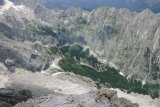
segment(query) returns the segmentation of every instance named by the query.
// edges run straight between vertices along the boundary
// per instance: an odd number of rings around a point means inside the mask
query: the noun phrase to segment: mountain
[[[152,7],[152,10],[157,13],[159,12],[160,4],[160,2],[155,3]]]
[[[159,35],[158,37],[159,31],[159,14],[154,14],[148,9],[140,13],[133,13],[125,9],[117,10],[113,8],[108,8],[102,7],[94,10],[90,12],[82,10],[82,9],[73,8],[66,10],[52,10],[51,13],[45,12],[45,9],[39,7],[38,10],[41,9],[42,13],[36,9],[36,13],[42,20],[51,24],[54,26],[54,29],[61,29],[65,30],[59,35],[63,35],[63,42],[66,35],[66,41],[72,43],[78,43],[82,45],[86,45],[90,47],[90,49],[102,56],[108,61],[114,63],[128,78],[132,77],[136,77],[138,79],[145,81],[147,77],[148,82],[153,82],[159,83],[159,69],[158,65],[159,61],[158,62],[159,56]],[[139,74],[140,71],[143,74]],[[48,16],[47,18],[44,16]]]
[[[79,7],[90,11],[96,8],[104,6],[105,7],[114,7],[118,9],[122,8],[126,8],[132,11],[140,12],[148,8],[149,9],[156,13],[160,12],[160,5],[159,7],[160,1],[158,0],[93,0],[95,1],[91,0],[64,0],[66,1],[62,0],[10,0],[17,5],[22,5],[24,4],[28,6],[33,8],[34,7],[39,4],[43,3],[47,8],[57,8],[64,9],[72,7]],[[3,0],[0,1],[3,2]]]
[[[97,90],[99,88],[117,88],[123,91],[122,97],[127,93],[132,96],[130,100],[146,107],[150,107],[151,104],[158,105],[159,99],[158,100],[160,89],[160,53],[159,44],[160,24],[160,14],[154,14],[151,10],[147,9],[139,13],[130,11],[127,9],[120,9],[101,7],[88,11],[81,8],[55,9],[49,9],[44,6],[42,0],[13,0],[12,2],[8,0],[4,0],[4,5],[0,7],[0,78],[3,82],[0,84],[0,88],[3,88],[17,90],[21,90],[26,89],[32,92],[33,97],[38,97],[38,101],[44,101],[40,97],[50,94],[55,94],[57,98],[65,96],[65,94],[74,94],[75,97],[82,97],[90,95],[96,95],[88,93],[88,92]],[[135,101],[131,92],[138,93],[134,96],[142,98],[143,97],[147,98],[147,102],[143,103],[137,100]],[[36,99],[30,100],[37,104]],[[83,95],[77,96],[77,94],[85,94]],[[5,100],[4,96],[0,100]],[[46,101],[48,97],[44,100]]]
[[[160,12],[160,6],[158,6],[158,5],[160,1],[158,0],[64,0],[66,1],[62,0],[44,0],[44,4],[45,3],[47,7],[52,8],[63,8],[76,7],[80,7],[84,9],[91,10],[92,10],[98,7],[105,6],[110,7],[114,7],[118,9],[121,8],[127,8],[132,11],[136,11],[138,12],[143,11],[143,10],[148,8],[154,12],[156,13]],[[156,5],[156,9],[155,7]]]
[[[25,5],[29,7],[33,8],[37,5],[42,3],[43,0],[9,0],[12,2],[16,5]]]
[[[4,1],[2,0],[0,2],[0,6],[4,4]]]

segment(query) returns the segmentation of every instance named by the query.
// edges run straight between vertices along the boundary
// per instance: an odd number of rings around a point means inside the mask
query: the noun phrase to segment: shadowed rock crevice
[[[11,28],[5,24],[1,22],[0,23],[0,33],[7,37],[7,38],[12,39],[13,39],[15,34],[12,28]]]

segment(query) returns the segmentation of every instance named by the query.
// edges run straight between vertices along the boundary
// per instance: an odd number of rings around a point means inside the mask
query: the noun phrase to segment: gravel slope
[[[0,88],[11,87],[9,88],[18,89],[27,89],[31,90],[34,96],[33,99],[28,100],[28,101],[29,102],[25,103],[24,102],[18,105],[15,106],[18,107],[22,107],[22,105],[26,105],[30,104],[35,105],[39,105],[42,103],[41,107],[45,107],[51,103],[53,103],[50,105],[58,104],[53,102],[57,102],[56,98],[62,101],[58,103],[65,103],[65,98],[69,98],[67,97],[71,95],[73,96],[80,97],[80,101],[86,98],[86,101],[88,101],[90,95],[94,96],[90,94],[89,94],[91,90],[92,92],[96,90],[96,88],[93,81],[87,78],[83,77],[70,73],[59,72],[52,74],[50,72],[34,73],[21,69],[16,69],[15,73],[9,75],[5,75],[1,70],[0,78],[1,82],[0,84]],[[123,97],[133,102],[134,103],[138,103],[140,107],[159,107],[160,105],[160,99],[156,99],[154,101],[150,96],[146,96],[133,93],[129,94],[126,93],[118,89],[113,89],[111,90],[116,90],[118,94],[117,93],[118,97]],[[85,104],[92,104],[94,99],[89,99],[91,100]],[[76,107],[77,103],[78,105],[78,101],[76,98],[77,102],[72,104]],[[1,65],[1,69],[5,70],[5,67]],[[64,106],[60,106],[63,107],[67,107],[68,105]],[[104,107],[102,106],[97,106],[100,107]],[[61,94],[56,94],[59,93]]]

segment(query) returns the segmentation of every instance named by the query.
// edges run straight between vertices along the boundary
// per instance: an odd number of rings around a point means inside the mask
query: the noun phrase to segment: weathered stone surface
[[[139,107],[138,104],[134,104],[130,101],[124,98],[118,98],[117,95],[116,91],[104,89],[96,91],[93,91],[85,94],[79,95],[67,95],[56,93],[51,95],[47,97],[48,96],[43,97],[35,98],[31,100],[31,98],[29,101],[17,104],[15,107],[25,107],[26,105],[29,106],[34,106],[39,105],[41,107],[69,107],[67,106],[78,107],[76,106],[81,107]],[[116,101],[111,101],[113,97],[116,97]]]

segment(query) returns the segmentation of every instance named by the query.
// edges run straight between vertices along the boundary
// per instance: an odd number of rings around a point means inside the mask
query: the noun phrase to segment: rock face
[[[3,88],[6,82],[10,81],[15,89],[24,87],[32,89],[38,93],[42,93],[37,91],[42,86],[42,91],[47,91],[46,94],[50,93],[50,89],[54,88],[59,92],[73,92],[70,88],[79,90],[74,92],[78,94],[80,90],[87,92],[89,90],[74,83],[67,81],[64,75],[62,75],[61,80],[53,78],[56,75],[48,76],[34,73],[32,72],[42,71],[48,68],[55,57],[59,56],[61,55],[52,55],[49,50],[51,46],[55,45],[59,46],[67,44],[79,44],[83,46],[88,46],[94,53],[98,57],[105,60],[113,65],[123,73],[126,77],[141,80],[145,85],[145,82],[154,83],[160,83],[160,70],[159,63],[160,54],[159,49],[160,43],[160,19],[159,14],[154,14],[148,10],[138,13],[131,12],[125,9],[117,10],[113,8],[109,8],[101,7],[90,12],[77,8],[71,8],[66,10],[48,9],[43,6],[39,0],[12,0],[12,2],[5,0],[5,4],[0,9],[0,74],[5,75],[12,71],[12,73],[6,81],[3,76],[0,79],[4,81]],[[55,107],[63,103],[62,107],[65,107],[69,105],[78,106],[82,107],[86,105],[88,107],[95,106],[120,106],[118,105],[133,107],[139,106],[123,98],[118,98],[115,91],[99,90],[99,92],[91,92],[81,95],[53,94],[52,97],[46,97],[45,101],[41,105],[42,107],[49,106]],[[0,105],[14,105],[20,102],[25,101],[33,96],[29,90],[23,90],[19,91],[11,89],[0,89]],[[22,69],[28,70],[26,74],[20,71]],[[17,68],[19,72],[14,72]],[[74,74],[72,80],[74,80],[75,75]],[[64,86],[69,83],[71,85]],[[32,83],[29,88],[29,83]],[[33,88],[37,87],[37,89]]]
[[[0,105],[3,105],[5,107],[11,107],[11,105],[14,105],[18,103],[23,101],[27,101],[28,99],[32,97],[32,95],[31,91],[27,90],[20,90],[20,91],[9,89],[0,89]]]
[[[160,77],[159,56],[160,58],[159,45],[159,36],[160,32],[159,14],[153,14],[150,10],[146,10],[140,13],[136,13],[128,11],[129,10],[123,9],[117,10],[113,8],[108,8],[102,7],[89,12],[85,11],[81,9],[73,8],[66,10],[51,10],[47,11],[47,9],[41,8],[42,11],[36,12],[36,17],[40,18],[44,21],[50,23],[54,26],[54,29],[60,29],[58,33],[59,37],[63,36],[63,40],[69,43],[76,43],[89,46],[92,50],[98,54],[102,59],[106,59],[109,62],[113,63],[128,78],[135,78],[142,81],[153,83],[159,83]],[[47,18],[44,16],[48,16]]]
[[[0,58],[0,62],[1,62],[7,66],[7,67],[10,71],[14,71],[15,67],[19,68],[23,68],[34,72],[43,70],[43,66],[45,66],[49,62],[48,58],[50,54],[46,53],[46,49],[43,45],[54,44],[55,40],[54,36],[57,35],[53,32],[51,32],[52,30],[51,26],[48,26],[48,24],[39,20],[35,19],[35,16],[33,10],[29,7],[24,6],[20,5],[16,5],[11,2],[7,0],[5,0],[5,4],[1,7],[0,8],[0,54],[1,54]],[[22,2],[16,1],[13,2],[15,3],[24,3],[35,4],[33,3],[28,3],[30,2],[19,0]],[[36,58],[33,58],[33,55],[36,55]],[[50,60],[52,59],[51,57]]]
[[[16,105],[15,107],[21,107],[30,106],[51,107],[66,107],[70,106],[75,107],[139,107],[138,104],[132,102],[124,98],[118,98],[117,95],[116,91],[104,89],[96,91],[93,91],[85,94],[79,95],[65,95],[57,93],[50,95],[50,98],[44,97],[41,103],[42,104],[37,104],[36,100],[41,98],[36,98],[32,100],[32,102],[29,101],[25,103],[21,103]]]

